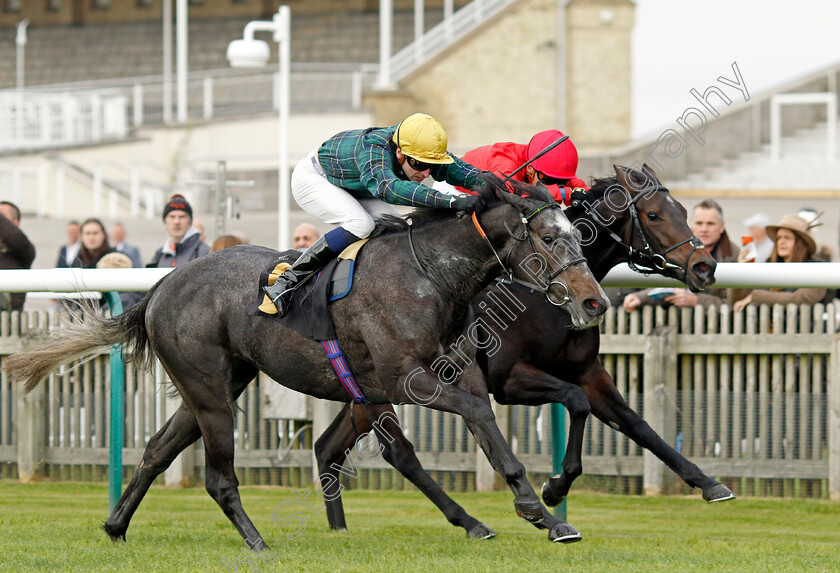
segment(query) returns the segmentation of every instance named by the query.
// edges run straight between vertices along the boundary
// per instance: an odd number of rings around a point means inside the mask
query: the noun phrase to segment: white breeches
[[[385,214],[399,216],[398,212],[390,205],[378,199],[358,199],[345,190],[329,182],[320,166],[313,165],[313,158],[317,158],[317,149],[310,153],[296,165],[291,178],[291,189],[293,197],[303,210],[320,220],[330,224],[338,225],[361,239],[370,235],[374,228],[374,216]]]

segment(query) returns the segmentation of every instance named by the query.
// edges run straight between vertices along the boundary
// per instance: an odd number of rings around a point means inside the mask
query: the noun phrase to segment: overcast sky
[[[720,75],[735,80],[731,65],[736,61],[750,96],[840,61],[840,0],[636,0],[636,21],[633,38],[633,135],[640,136],[660,132],[674,123],[687,107],[698,105],[689,92],[693,87],[702,93],[711,85],[723,86],[716,80]],[[735,89],[725,88],[733,103],[744,100]]]

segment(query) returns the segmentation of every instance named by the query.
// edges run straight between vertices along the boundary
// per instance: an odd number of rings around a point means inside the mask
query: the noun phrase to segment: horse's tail
[[[115,344],[121,343],[126,361],[148,365],[153,358],[146,328],[145,314],[152,296],[158,285],[155,285],[140,302],[121,315],[108,319],[97,314],[93,308],[83,306],[76,321],[65,324],[53,331],[40,334],[31,340],[24,351],[7,357],[2,364],[3,369],[12,381],[24,383],[24,394],[32,390],[55,369],[72,361],[89,359]]]

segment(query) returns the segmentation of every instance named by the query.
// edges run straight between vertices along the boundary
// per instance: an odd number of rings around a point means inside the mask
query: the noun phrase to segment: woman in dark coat
[[[99,219],[93,218],[84,221],[81,226],[81,240],[82,244],[79,253],[70,266],[73,267],[91,269],[95,268],[100,259],[107,254],[115,251],[109,245],[106,231],[104,225]]]

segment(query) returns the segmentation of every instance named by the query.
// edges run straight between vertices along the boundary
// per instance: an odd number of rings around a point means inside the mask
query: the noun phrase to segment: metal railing
[[[163,76],[141,76],[128,78],[39,86],[22,90],[0,90],[0,152],[31,150],[99,142],[127,137],[137,127],[171,122],[173,112],[164,108]],[[273,67],[264,71],[214,70],[190,73],[188,81],[188,118],[209,120],[214,117],[269,112],[278,109],[277,75]],[[356,110],[361,107],[362,89],[372,83],[378,67],[373,64],[293,64],[291,72],[292,93],[291,108],[293,112]]]
[[[396,83],[408,75],[418,67],[444,51],[465,36],[518,0],[473,0],[431,29],[422,36],[392,56],[390,63],[391,81]]]

